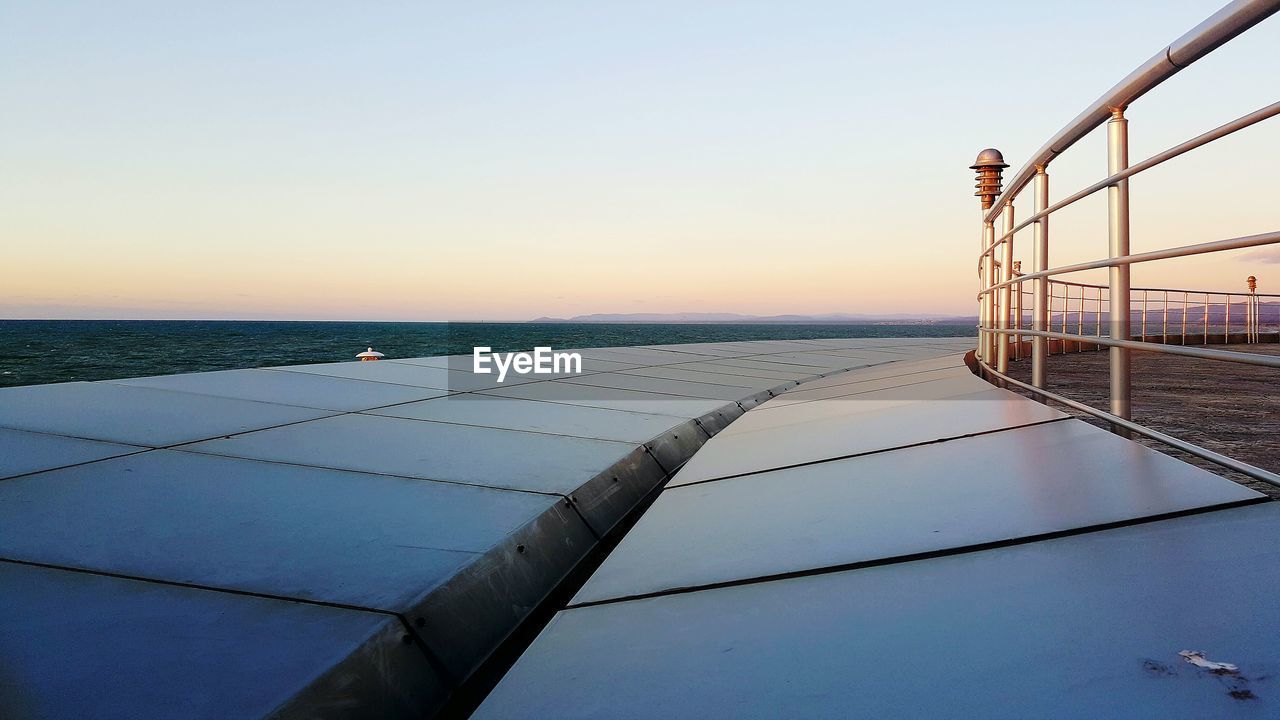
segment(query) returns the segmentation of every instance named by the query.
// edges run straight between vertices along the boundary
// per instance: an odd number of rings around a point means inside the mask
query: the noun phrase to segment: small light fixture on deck
[[[374,351],[372,347],[368,347],[367,351],[357,354],[356,357],[361,361],[377,361],[383,358],[384,354],[380,352]]]
[[[993,148],[986,148],[979,153],[975,162],[970,168],[976,171],[976,189],[975,196],[980,197],[983,211],[989,209],[994,204],[994,199],[1000,195],[1002,186],[1002,170],[1010,166],[1005,163],[1001,152]]]
[[[1249,294],[1246,300],[1246,342],[1251,343],[1260,342],[1260,306],[1257,294],[1257,278],[1251,275],[1246,278]]]

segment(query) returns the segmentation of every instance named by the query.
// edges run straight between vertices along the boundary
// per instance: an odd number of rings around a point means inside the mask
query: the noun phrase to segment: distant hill
[[[902,313],[894,314],[859,314],[837,313],[810,315],[785,315],[763,316],[732,313],[622,313],[616,314],[600,313],[574,316],[569,318],[541,317],[529,321],[535,323],[764,323],[783,324],[787,323],[820,324],[836,323],[859,324],[974,324],[977,318],[951,315]]]

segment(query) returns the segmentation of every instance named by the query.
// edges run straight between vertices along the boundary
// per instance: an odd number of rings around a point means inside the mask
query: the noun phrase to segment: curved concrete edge
[[[302,692],[296,693],[269,715],[280,720],[304,720],[350,716],[352,707],[359,707],[362,714],[372,717],[392,717],[421,712],[421,708],[438,706],[434,698],[447,688],[447,681],[427,656],[406,660],[412,650],[409,632],[398,618],[388,617],[386,625],[348,655],[342,663],[331,666]]]
[[[616,532],[628,517],[635,518],[673,476],[709,441],[751,410],[795,388],[814,381],[853,371],[863,366],[821,370],[798,380],[789,380],[751,394],[659,434],[573,492],[558,507],[575,507],[601,540]],[[516,566],[520,558],[495,559],[487,556],[476,562],[477,572],[464,571],[456,578],[466,590],[447,589],[426,605],[444,605],[434,614],[445,618],[453,627],[482,625],[477,608],[491,608],[490,627],[509,627],[499,640],[497,632],[488,634],[487,642],[478,643],[465,633],[454,633],[451,649],[437,653],[448,667],[457,664],[467,667],[460,682],[467,683],[500,648],[515,656],[533,639],[540,627],[522,627],[538,604],[522,605],[514,616],[503,614],[514,606],[503,604],[503,593],[495,594],[491,575],[484,568],[508,570]],[[568,577],[577,574],[577,586],[606,558],[599,556],[590,568],[579,567],[590,553],[605,543],[599,542],[577,557],[557,582],[545,588],[539,603],[556,592],[569,599],[576,589],[562,587]],[[658,464],[660,473],[636,472],[637,454],[645,450]],[[502,648],[502,643],[523,630],[528,636],[518,648]],[[544,625],[560,607],[554,607],[537,624]],[[466,648],[469,657],[454,657],[457,648]],[[496,683],[500,678],[496,675],[483,681],[487,686]],[[869,365],[874,367],[899,361],[891,359]],[[521,579],[513,579],[512,586],[521,585]],[[542,537],[555,542],[555,534]],[[556,563],[557,570],[565,565]]]
[[[439,702],[443,702],[448,690],[462,683],[508,638],[544,599],[596,546],[598,539],[568,500],[559,501],[414,602],[405,615],[407,623],[441,669],[446,682]]]
[[[678,424],[636,447],[515,533],[418,601],[411,616],[414,631],[443,668],[452,690],[465,684],[520,631],[539,606],[562,587],[619,527],[652,499],[657,491],[709,440],[755,406],[800,383],[831,374],[823,372],[801,381],[788,381]]]

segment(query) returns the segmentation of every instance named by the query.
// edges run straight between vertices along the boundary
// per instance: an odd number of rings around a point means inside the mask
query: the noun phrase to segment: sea
[[[0,320],[0,387],[78,381],[87,381],[229,369],[347,361],[370,346],[389,358],[471,353],[474,346],[490,346],[494,352],[507,352],[544,346],[559,349],[681,343],[823,338],[932,337],[975,336],[972,326],[935,324],[818,324],[504,323],[207,321],[19,320]]]

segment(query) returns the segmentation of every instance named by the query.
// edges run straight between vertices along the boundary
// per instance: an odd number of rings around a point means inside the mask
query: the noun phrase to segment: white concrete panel
[[[358,707],[370,717],[423,717],[445,699],[448,689],[419,648],[403,641],[405,627],[391,615],[0,562],[0,666],[6,669],[1,694],[5,718],[62,718],[223,720],[227,718],[323,717],[340,708]]]
[[[683,366],[661,366],[649,368],[640,368],[621,371],[617,374],[654,378],[662,378],[705,383],[740,388],[748,392],[790,386],[792,382],[785,380],[759,378],[689,369]]]
[[[654,393],[620,389],[594,387],[557,381],[551,381],[486,391],[481,394],[503,397],[527,399],[645,413],[669,415],[691,419],[721,410],[731,403],[716,399],[688,398]]]
[[[1066,418],[1065,414],[1003,390],[994,390],[933,400],[864,402],[845,400],[798,404],[774,411],[760,409],[743,417],[713,439],[671,480],[671,486],[831,459]],[[758,417],[770,418],[780,421],[767,427],[758,425],[749,431],[737,432],[738,424]]]
[[[0,484],[0,557],[161,580],[400,612],[508,536],[561,502],[553,496],[237,459],[164,450],[8,480]]]
[[[612,464],[634,453],[634,444],[359,414],[353,414],[185,446],[185,450],[238,457],[365,472],[379,473],[545,493],[568,494]]]
[[[53,435],[0,428],[0,479],[144,451],[146,448]]]
[[[665,490],[573,600],[578,604],[933,553],[1262,498],[1250,489],[1077,420],[1047,424]],[[992,472],[990,458],[999,457],[999,472]]]
[[[77,382],[0,389],[0,427],[20,429],[128,444],[160,447],[303,421],[332,414],[328,411],[114,384]]]
[[[730,429],[728,434],[743,434],[803,423],[809,423],[826,418],[846,418],[853,415],[873,413],[904,405],[937,402],[970,395],[1006,400],[1017,399],[1032,402],[1018,396],[1002,391],[968,373],[957,376],[945,376],[934,379],[896,385],[897,378],[879,380],[874,383],[888,383],[888,387],[858,390],[858,386],[839,386],[832,388],[818,388],[817,394],[830,394],[834,396],[813,402],[782,402],[780,398],[775,398],[759,406],[761,412],[748,415]]]
[[[354,411],[442,396],[448,394],[446,390],[413,387],[380,382],[368,382],[307,373],[280,373],[259,369],[238,370],[159,376],[110,381],[115,384],[145,387],[214,396],[338,411]]]
[[[797,368],[793,366],[788,370],[766,369],[720,364],[714,361],[706,362],[701,361],[668,366],[664,366],[673,369],[683,369],[720,374],[732,377],[739,377],[759,379],[791,380],[801,381],[817,377],[816,373],[810,372],[811,368]]]
[[[576,378],[565,378],[562,383],[597,387],[639,391],[683,397],[708,398],[726,401],[738,401],[755,395],[764,390],[754,390],[737,387],[668,378],[657,378],[615,373],[603,373]]]
[[[886,377],[855,380],[838,376],[829,376],[784,393],[769,403],[770,408],[775,409],[798,403],[832,400],[843,398],[856,399],[855,396],[877,393],[881,395],[900,394],[884,392],[897,388],[906,388],[927,383],[933,388],[942,381],[958,380],[951,384],[958,388],[967,388],[961,392],[971,392],[971,381],[977,379],[965,368],[945,368],[937,370],[928,370]],[[838,378],[846,380],[842,383],[828,382]]]
[[[547,402],[515,399],[472,393],[373,410],[370,414],[514,430],[528,431],[632,443],[643,443],[682,423],[682,418],[670,416]]]

